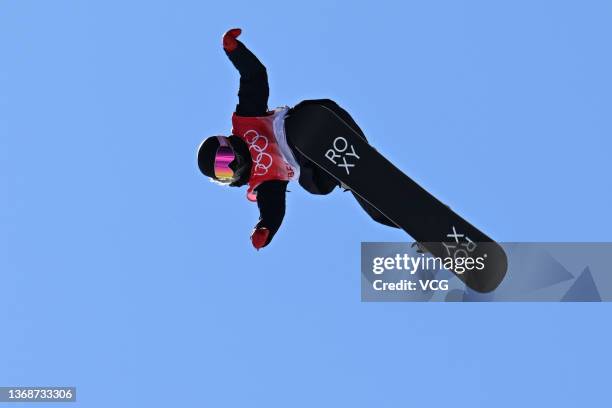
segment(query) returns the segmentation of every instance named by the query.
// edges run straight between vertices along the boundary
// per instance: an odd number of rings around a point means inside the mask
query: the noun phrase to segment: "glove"
[[[250,236],[253,247],[258,250],[265,246],[269,236],[270,231],[266,227],[255,228]]]
[[[236,39],[241,33],[241,28],[234,28],[227,31],[223,36],[222,41],[223,47],[226,52],[230,52],[234,51],[237,47],[238,43]]]

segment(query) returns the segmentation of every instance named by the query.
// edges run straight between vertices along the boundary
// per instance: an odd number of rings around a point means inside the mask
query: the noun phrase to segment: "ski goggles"
[[[222,136],[217,136],[220,145],[215,154],[214,167],[214,171],[215,177],[218,181],[226,183],[234,181],[234,171],[228,166],[234,161],[236,157],[234,152],[226,138]]]

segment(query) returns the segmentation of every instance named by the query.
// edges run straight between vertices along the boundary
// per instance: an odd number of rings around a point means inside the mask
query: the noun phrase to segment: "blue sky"
[[[499,241],[610,241],[612,237],[610,170],[612,93],[610,52],[612,5],[606,1],[422,2],[296,2],[100,1],[0,1],[0,258],[1,288],[0,385],[77,385],[80,407],[402,406],[597,406],[608,398],[610,354],[609,304],[369,304],[360,302],[359,250],[361,241],[401,241],[407,235],[371,222],[347,193],[317,198],[292,185],[284,225],[269,248],[255,253],[247,237],[259,214],[241,190],[226,190],[206,181],[196,170],[195,149],[205,136],[228,132],[239,79],[220,47],[220,37],[227,28],[243,27],[242,39],[268,67],[271,89],[270,106],[291,105],[308,98],[331,97],[351,112],[376,148],[443,201]]]

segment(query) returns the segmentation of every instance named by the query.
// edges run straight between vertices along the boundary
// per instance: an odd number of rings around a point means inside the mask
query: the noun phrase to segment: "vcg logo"
[[[337,166],[345,169],[347,174],[351,174],[349,168],[355,167],[356,162],[360,158],[355,151],[354,146],[349,144],[347,140],[343,137],[336,137],[333,142],[332,147],[326,151],[325,156],[328,159]]]
[[[273,160],[271,155],[265,152],[269,143],[267,137],[260,135],[256,130],[249,130],[243,135],[249,146],[249,150],[256,154],[252,154],[252,159],[255,165],[254,172],[255,175],[265,175],[272,165]]]

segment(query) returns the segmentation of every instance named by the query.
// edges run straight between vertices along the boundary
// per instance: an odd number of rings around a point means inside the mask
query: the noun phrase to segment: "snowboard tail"
[[[507,270],[507,257],[500,245],[469,223],[407,176],[365,141],[357,131],[327,106],[314,104],[303,106],[289,116],[286,122],[287,136],[299,152],[374,207],[413,238],[433,256],[457,261],[472,258],[478,266],[468,270],[463,266],[450,269],[469,287],[479,292],[490,292],[500,284]]]

